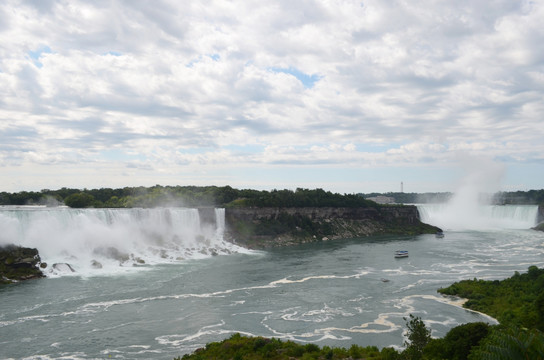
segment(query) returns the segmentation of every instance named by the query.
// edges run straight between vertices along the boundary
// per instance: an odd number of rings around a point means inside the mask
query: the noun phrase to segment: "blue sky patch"
[[[35,66],[39,68],[43,67],[43,65],[39,60],[42,54],[47,53],[52,53],[51,47],[47,46],[42,46],[37,49],[38,50],[32,51],[28,51],[28,55],[33,62]]]
[[[194,64],[198,63],[202,61],[203,57],[204,56],[200,55],[198,57],[192,60],[188,63],[187,62],[186,67],[191,68],[195,65]],[[208,54],[204,55],[215,61],[219,61],[220,59],[220,55],[215,53],[213,54]]]
[[[306,88],[312,88],[316,82],[320,80],[322,77],[316,74],[312,74],[310,75],[303,72],[297,69],[292,67],[286,68],[271,67],[269,70],[276,73],[284,73],[292,75],[298,79],[304,86]]]

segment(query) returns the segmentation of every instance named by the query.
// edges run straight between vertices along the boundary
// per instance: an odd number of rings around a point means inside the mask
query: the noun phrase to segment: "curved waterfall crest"
[[[37,248],[43,261],[50,264],[45,272],[49,275],[58,275],[66,266],[53,267],[53,264],[70,264],[77,274],[109,272],[155,264],[227,254],[244,250],[224,240],[223,236],[225,228],[225,209],[168,208],[136,209],[84,209],[29,207],[0,207],[0,245],[11,243],[27,247]]]
[[[421,221],[430,224],[443,228],[445,230],[474,230],[507,229],[529,229],[533,227],[537,224],[538,214],[538,205],[478,205],[463,207],[448,203],[441,203],[439,204],[418,204],[417,206],[420,216]]]

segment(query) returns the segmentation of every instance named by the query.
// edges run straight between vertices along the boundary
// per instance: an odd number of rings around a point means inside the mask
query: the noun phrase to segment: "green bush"
[[[481,345],[473,349],[468,358],[470,360],[509,360],[544,359],[544,334],[536,329],[523,329],[515,327],[497,327],[492,331],[490,335],[483,340]]]
[[[95,199],[92,195],[82,192],[70,195],[64,199],[64,201],[65,205],[74,208],[84,208],[91,207],[95,201]]]
[[[424,357],[430,359],[440,359],[463,360],[467,359],[470,352],[473,347],[478,345],[482,339],[483,339],[488,335],[490,327],[488,324],[479,322],[460,325],[450,330],[443,339],[432,339],[423,351]]]

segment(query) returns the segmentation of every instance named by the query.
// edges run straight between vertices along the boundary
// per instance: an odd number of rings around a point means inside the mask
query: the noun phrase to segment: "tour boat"
[[[397,250],[395,253],[395,258],[399,258],[408,257],[408,251],[404,250]]]

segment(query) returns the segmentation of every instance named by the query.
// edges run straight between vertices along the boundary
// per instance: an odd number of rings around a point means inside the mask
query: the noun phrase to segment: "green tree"
[[[544,331],[544,292],[543,290],[537,298],[536,298],[535,302],[534,302],[537,313],[537,324],[536,326],[538,330]]]
[[[493,331],[482,343],[482,345],[474,349],[470,354],[468,359],[473,360],[521,360],[544,359],[544,334],[536,329],[529,330],[511,327],[510,328]]]
[[[408,334],[407,335],[408,340],[404,342],[406,348],[402,354],[408,359],[413,360],[417,360],[422,358],[422,354],[425,347],[431,340],[431,331],[427,328],[422,319],[411,314],[410,313],[409,320],[405,318],[407,329]]]
[[[480,341],[488,335],[490,326],[488,324],[481,322],[476,322],[474,323],[462,324],[451,329],[444,338],[432,339],[423,350],[424,358],[433,359],[466,360],[472,348],[480,343]]]
[[[90,207],[93,203],[95,200],[93,196],[89,194],[82,192],[70,195],[64,199],[64,203],[68,206],[74,208],[83,208]]]

